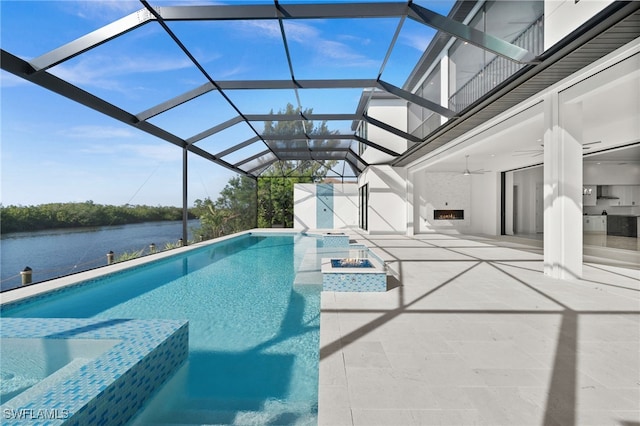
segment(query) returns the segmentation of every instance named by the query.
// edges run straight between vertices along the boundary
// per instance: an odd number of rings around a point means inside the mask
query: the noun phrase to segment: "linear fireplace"
[[[464,220],[464,210],[434,210],[434,220]]]

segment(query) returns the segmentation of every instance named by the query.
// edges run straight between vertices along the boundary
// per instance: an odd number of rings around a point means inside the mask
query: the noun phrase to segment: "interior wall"
[[[543,183],[543,171],[542,167],[534,167],[534,168],[507,173],[508,178],[506,185],[507,196],[505,214],[506,229],[505,231],[507,235],[521,234],[534,234],[541,231],[536,225],[537,221],[541,221],[542,216],[544,213],[544,200],[536,198],[536,186],[542,187]],[[518,189],[514,193],[514,186]]]
[[[636,185],[640,184],[640,163],[636,162],[616,161],[611,162],[605,161],[599,162],[589,161],[585,161],[583,168],[583,180],[585,185]]]

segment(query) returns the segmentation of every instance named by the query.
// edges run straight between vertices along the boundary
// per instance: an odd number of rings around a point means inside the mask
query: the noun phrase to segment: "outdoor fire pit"
[[[331,266],[334,268],[373,268],[374,266],[369,259],[363,258],[347,258],[343,259],[331,259]]]

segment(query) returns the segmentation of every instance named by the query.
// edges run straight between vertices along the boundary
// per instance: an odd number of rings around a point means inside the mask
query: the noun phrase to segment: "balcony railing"
[[[504,81],[524,66],[500,56],[497,56],[449,98],[449,108],[456,112],[460,112]],[[518,36],[511,43],[528,50],[536,56],[543,52],[543,16],[541,16],[528,27]]]

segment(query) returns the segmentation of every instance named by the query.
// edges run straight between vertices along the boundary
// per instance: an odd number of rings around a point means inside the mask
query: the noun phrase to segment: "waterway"
[[[85,228],[63,229],[3,234],[0,239],[0,260],[1,274],[0,289],[5,290],[17,287],[21,284],[20,272],[27,267],[32,268],[32,282],[38,282],[106,265],[108,252],[113,251],[116,258],[120,254],[143,250],[143,254],[147,254],[151,243],[155,244],[158,251],[164,249],[166,243],[176,243],[182,237],[182,221],[171,221],[169,222],[153,222],[138,224]],[[188,222],[189,239],[192,240],[193,230],[199,227],[199,220],[192,220]]]

